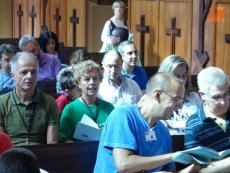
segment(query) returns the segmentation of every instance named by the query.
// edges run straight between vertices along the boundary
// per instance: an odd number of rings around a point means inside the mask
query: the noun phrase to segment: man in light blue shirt
[[[11,59],[14,55],[16,51],[14,47],[12,45],[8,44],[2,44],[0,47],[0,65],[1,69],[0,74],[0,95],[1,95],[13,90],[15,86],[15,83],[12,77],[11,78],[10,69],[10,65],[9,63]]]

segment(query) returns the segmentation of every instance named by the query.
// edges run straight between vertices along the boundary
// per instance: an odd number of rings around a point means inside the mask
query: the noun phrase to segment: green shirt
[[[55,100],[51,97],[43,93],[36,92],[33,98],[31,103],[27,105],[23,104],[16,95],[14,89],[13,91],[1,96],[0,97],[0,127],[3,127],[13,142],[14,146],[26,145],[27,137],[28,139],[28,145],[41,144],[47,144],[47,127],[50,125],[58,125],[59,119],[57,106]]]
[[[105,101],[98,98],[97,103],[97,105],[90,105],[88,106],[78,99],[68,104],[64,109],[61,116],[59,130],[59,142],[72,141],[77,141],[73,137],[77,123],[80,122],[84,114],[88,116],[97,123],[100,128],[103,127],[106,120],[108,116],[113,109],[113,105]]]

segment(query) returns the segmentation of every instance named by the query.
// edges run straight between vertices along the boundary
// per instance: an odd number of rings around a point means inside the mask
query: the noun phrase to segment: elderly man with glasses
[[[197,113],[189,117],[186,124],[185,133],[185,149],[201,146],[208,147],[215,150],[219,152],[223,150],[230,149],[230,123],[229,100],[229,80],[228,76],[222,69],[215,67],[209,67],[202,70],[198,75],[198,81],[199,92],[201,97],[203,101],[203,105]],[[213,162],[214,163],[200,172],[210,172],[229,172],[230,168],[230,156],[222,160]]]

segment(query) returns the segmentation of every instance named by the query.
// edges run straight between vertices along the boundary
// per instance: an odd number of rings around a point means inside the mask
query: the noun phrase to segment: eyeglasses
[[[208,97],[218,102],[218,101],[225,100],[229,100],[230,98],[230,93],[228,92],[226,93],[221,95],[221,94],[210,96],[209,94]]]
[[[170,97],[171,97],[172,100],[179,105],[183,105],[184,103],[184,99],[178,96],[172,96],[165,91],[163,90],[161,90],[161,91]]]
[[[105,65],[105,66],[110,69],[113,68],[117,69],[121,67],[121,64],[109,64]]]

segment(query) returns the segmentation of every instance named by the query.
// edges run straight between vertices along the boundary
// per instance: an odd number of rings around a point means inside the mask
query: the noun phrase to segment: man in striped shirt
[[[184,140],[186,149],[195,147],[200,146],[208,147],[215,150],[219,152],[223,150],[230,149],[230,123],[229,100],[230,97],[229,92],[229,80],[228,76],[222,69],[215,67],[209,67],[202,70],[198,75],[197,81],[200,95],[203,101],[203,105],[197,113],[189,117],[186,124],[185,132],[185,136]],[[211,165],[204,169],[205,173],[210,171],[213,172],[224,172],[230,170],[230,157],[229,157],[219,161],[216,161]]]

